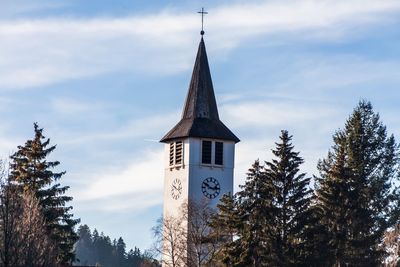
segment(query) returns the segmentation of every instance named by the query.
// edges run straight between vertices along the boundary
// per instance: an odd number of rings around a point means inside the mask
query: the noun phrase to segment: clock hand
[[[211,188],[209,184],[205,182],[202,182],[209,188]]]

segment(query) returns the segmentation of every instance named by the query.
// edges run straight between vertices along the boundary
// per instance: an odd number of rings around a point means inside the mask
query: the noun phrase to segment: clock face
[[[182,184],[180,180],[178,179],[174,179],[171,185],[171,194],[172,198],[176,200],[181,196],[182,192]]]
[[[213,178],[214,177],[209,177],[204,180],[202,184],[202,191],[204,195],[205,196],[210,199],[214,199],[215,198],[219,195],[220,191],[220,185],[217,179]]]

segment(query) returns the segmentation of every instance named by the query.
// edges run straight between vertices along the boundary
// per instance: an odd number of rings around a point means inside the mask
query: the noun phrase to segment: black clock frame
[[[202,191],[204,196],[210,199],[212,199],[216,198],[219,194],[221,190],[221,188],[220,184],[216,178],[212,177],[207,177],[209,178],[204,179],[202,183]],[[210,185],[211,182],[214,185]]]

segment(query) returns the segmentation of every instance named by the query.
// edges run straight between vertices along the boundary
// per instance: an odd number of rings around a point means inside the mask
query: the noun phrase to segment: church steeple
[[[223,195],[233,193],[234,175],[235,149],[236,143],[240,141],[220,120],[203,37],[204,31],[202,26],[201,38],[187,94],[180,121],[160,140],[164,143],[164,207],[163,211],[164,219],[173,218],[179,218],[185,228],[198,218],[193,213],[183,217],[182,206],[191,203],[205,204],[212,209],[216,209]],[[163,267],[175,261],[178,266],[189,266],[189,259],[193,256],[190,252],[184,256],[182,261],[178,261],[170,254],[173,244],[164,241],[163,248]],[[182,237],[186,253],[193,244],[186,237]],[[200,13],[203,17],[206,13],[203,9]]]
[[[201,38],[196,59],[188,92],[185,105],[182,116],[182,119],[200,118],[206,118],[214,120],[219,120],[218,110],[215,98],[213,86],[210,72],[208,62],[205,46],[203,38]]]
[[[210,138],[230,141],[239,142],[238,138],[220,121],[209,67],[203,36],[200,42],[194,67],[185,104],[180,122],[161,139],[161,142],[167,142],[174,139],[189,137]]]

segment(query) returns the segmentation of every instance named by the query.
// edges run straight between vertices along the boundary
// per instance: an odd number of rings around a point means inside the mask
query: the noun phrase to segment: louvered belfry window
[[[211,141],[207,141],[203,140],[202,143],[202,163],[205,164],[211,164],[211,159],[212,147],[212,143]]]
[[[174,165],[174,158],[175,148],[174,150],[175,146],[175,144],[173,141],[171,144],[170,142],[169,157],[169,164],[170,166]]]
[[[223,165],[223,143],[221,142],[215,142],[215,164],[218,165]]]
[[[169,165],[171,166],[182,165],[183,163],[183,141],[177,141],[169,144]]]
[[[183,145],[182,141],[179,141],[175,143],[175,165],[179,165],[182,164],[183,160]]]

